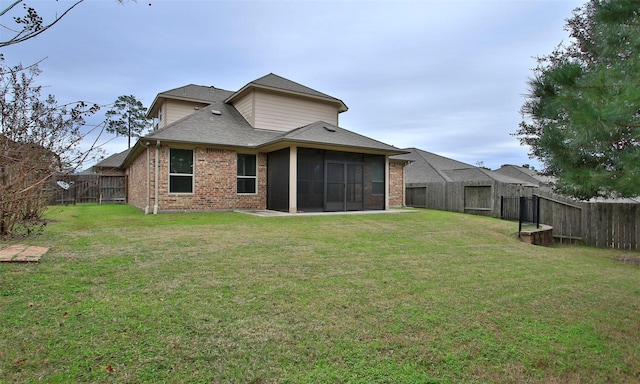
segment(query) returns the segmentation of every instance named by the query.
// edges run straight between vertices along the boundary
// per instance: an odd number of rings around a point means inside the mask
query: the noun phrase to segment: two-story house
[[[374,210],[382,210],[404,204],[404,161],[389,158],[406,152],[397,148],[339,127],[339,115],[348,108],[341,100],[273,74],[269,74],[249,83],[236,92],[206,86],[188,85],[158,94],[149,109],[148,117],[154,119],[157,129],[141,139],[115,165],[107,162],[108,166],[120,169],[128,175],[128,203],[147,212],[201,210],[269,209],[288,212]]]

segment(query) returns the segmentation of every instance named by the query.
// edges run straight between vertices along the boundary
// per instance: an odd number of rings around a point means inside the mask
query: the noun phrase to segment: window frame
[[[254,195],[258,194],[258,154],[252,153],[246,153],[236,152],[236,193],[239,195]],[[255,163],[254,167],[255,171],[255,175],[241,175],[238,168],[240,156],[253,156]],[[240,179],[246,180],[247,179],[254,179],[254,192],[238,192],[238,183]]]
[[[176,195],[193,195],[195,190],[195,167],[196,161],[195,154],[195,150],[191,148],[169,147],[168,162],[168,193]],[[176,150],[191,151],[192,157],[191,169],[191,173],[179,173],[171,172],[171,161],[172,157],[171,152],[172,150]],[[191,177],[191,192],[175,192],[171,190],[171,181],[172,177],[187,177],[187,176]]]

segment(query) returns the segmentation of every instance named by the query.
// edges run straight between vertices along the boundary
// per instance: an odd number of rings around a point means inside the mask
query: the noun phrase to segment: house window
[[[385,191],[385,181],[384,162],[372,162],[372,195],[383,195]]]
[[[194,177],[193,173],[194,155],[193,150],[170,148],[169,181],[169,193],[192,193]]]
[[[256,193],[257,167],[257,156],[254,154],[237,154],[237,193],[246,193],[244,194]]]

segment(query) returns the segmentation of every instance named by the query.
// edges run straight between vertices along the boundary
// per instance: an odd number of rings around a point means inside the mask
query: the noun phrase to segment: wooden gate
[[[50,193],[49,204],[52,205],[94,202],[102,204],[105,203],[126,203],[128,194],[127,185],[127,175],[77,174],[69,175],[56,175],[52,177],[47,187]]]
[[[108,203],[127,203],[127,175],[99,175],[99,204]]]

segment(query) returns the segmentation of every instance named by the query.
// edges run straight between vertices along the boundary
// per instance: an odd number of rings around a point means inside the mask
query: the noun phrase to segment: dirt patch
[[[616,257],[615,260],[618,261],[631,264],[640,266],[640,256],[622,256],[620,257]]]

